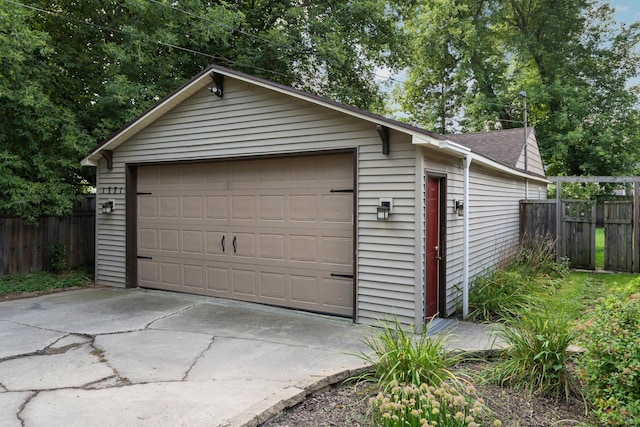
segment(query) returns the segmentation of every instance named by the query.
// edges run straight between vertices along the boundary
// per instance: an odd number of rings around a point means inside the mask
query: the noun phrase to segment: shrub
[[[530,306],[539,304],[539,299],[534,295],[529,282],[532,278],[526,278],[517,270],[510,271],[499,269],[486,276],[481,276],[475,279],[472,285],[472,291],[469,296],[469,320],[491,322],[513,316]]]
[[[640,425],[640,293],[636,293],[625,298],[621,296],[611,296],[596,306],[583,326],[585,352],[580,362],[580,375],[584,383],[585,392],[596,413],[604,424],[615,426]]]
[[[66,245],[62,243],[49,243],[50,256],[51,262],[51,268],[53,272],[58,273],[65,271],[68,267],[66,256]]]
[[[472,427],[479,426],[482,419],[487,417],[489,412],[482,399],[475,399],[461,394],[453,387],[445,384],[440,387],[428,386],[424,384],[417,386],[413,384],[407,385],[392,382],[390,391],[386,393],[381,392],[370,400],[372,411],[372,424],[376,426],[393,427],[433,426],[448,427]],[[497,420],[490,425],[498,427],[503,424]],[[474,392],[470,388],[467,392]]]
[[[531,238],[525,236],[517,249],[502,260],[496,269],[483,276],[476,277],[471,286],[472,291],[469,296],[469,319],[473,321],[496,321],[515,316],[532,306],[540,306],[540,294],[547,294],[554,293],[561,284],[561,280],[568,272],[568,267],[566,263],[558,263],[555,259],[555,242],[548,238]]]
[[[527,310],[518,318],[513,318],[498,326],[498,335],[506,342],[507,346],[503,352],[501,360],[496,363],[489,375],[489,379],[502,385],[508,384],[516,388],[525,390],[531,394],[559,397],[562,393],[568,402],[573,394],[580,395],[579,384],[568,368],[571,358],[568,347],[577,334],[570,327],[568,319],[561,315],[551,315],[544,311]]]
[[[438,386],[448,379],[457,379],[449,369],[460,361],[460,356],[448,353],[445,347],[447,336],[440,334],[432,337],[428,336],[429,324],[424,328],[421,334],[417,334],[415,326],[405,329],[395,317],[392,321],[384,321],[380,327],[372,330],[372,334],[364,339],[364,343],[371,349],[373,353],[361,353],[359,357],[374,366],[373,372],[366,373],[357,379],[375,381],[382,389],[388,389],[391,382],[396,381],[401,383],[418,385],[423,384]]]

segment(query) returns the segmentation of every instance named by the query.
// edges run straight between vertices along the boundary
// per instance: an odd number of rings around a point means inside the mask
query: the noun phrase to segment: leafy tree
[[[601,175],[634,173],[636,160],[640,154],[638,113],[636,92],[627,87],[627,82],[638,75],[639,58],[637,51],[640,34],[640,24],[618,26],[613,19],[613,11],[608,5],[589,0],[480,0],[424,0],[416,9],[406,26],[414,41],[409,77],[401,97],[412,120],[445,132],[459,128],[472,131],[522,126],[522,111],[519,93],[526,90],[529,110],[529,125],[535,125],[541,150],[551,174],[596,174]],[[443,87],[447,87],[448,99],[429,97],[433,93],[442,92]]]
[[[403,54],[403,41],[399,15],[391,0],[314,1],[266,0],[236,0],[207,2],[200,0],[107,0],[103,1],[31,0],[29,4],[4,0],[0,4],[0,111],[3,119],[0,125],[0,211],[32,219],[41,214],[64,214],[69,212],[75,195],[82,191],[82,183],[91,179],[90,170],[80,170],[79,161],[92,147],[212,62],[312,92],[362,108],[381,109],[384,103],[372,74],[377,66],[396,67]]]

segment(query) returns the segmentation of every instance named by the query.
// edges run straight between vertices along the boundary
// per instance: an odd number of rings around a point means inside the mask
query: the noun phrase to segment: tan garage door
[[[138,168],[137,190],[138,194],[138,286],[224,297],[348,316],[353,314],[353,156],[349,154],[326,155],[188,164],[144,166]]]

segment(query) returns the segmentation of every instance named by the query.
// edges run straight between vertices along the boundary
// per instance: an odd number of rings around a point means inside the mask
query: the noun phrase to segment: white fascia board
[[[427,146],[445,151],[458,157],[463,157],[470,156],[474,164],[479,164],[491,169],[507,174],[548,184],[550,181],[542,177],[525,173],[508,167],[502,164],[485,157],[472,152],[469,148],[457,143],[447,140],[437,140],[433,139],[429,140],[414,136],[413,140],[413,144]]]
[[[100,151],[105,150],[113,150],[122,144],[152,123],[167,112],[209,83],[211,78],[208,73],[204,73],[202,76],[181,89],[172,96],[159,103],[120,131],[104,144],[100,146],[87,156],[81,160],[81,166],[91,166],[96,167],[101,157]]]

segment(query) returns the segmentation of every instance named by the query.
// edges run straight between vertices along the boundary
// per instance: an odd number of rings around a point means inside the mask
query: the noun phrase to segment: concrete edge
[[[275,396],[272,395],[261,402],[248,409],[245,414],[234,417],[223,424],[224,427],[256,427],[260,426],[274,418],[286,410],[295,406],[302,402],[312,395],[322,391],[336,384],[357,376],[367,371],[372,369],[372,365],[368,365],[357,368],[343,370],[327,375],[322,375],[318,379],[300,383],[291,387],[300,391],[288,397],[281,399],[264,410],[263,404]],[[248,415],[257,412],[257,415]]]

